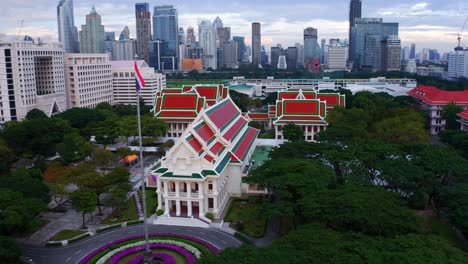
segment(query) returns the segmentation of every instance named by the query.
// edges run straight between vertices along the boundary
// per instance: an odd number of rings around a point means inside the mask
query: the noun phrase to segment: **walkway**
[[[24,244],[20,244],[25,256],[31,258],[37,264],[72,264],[76,263],[85,256],[97,248],[112,241],[123,238],[136,235],[144,235],[144,225],[138,225],[114,230],[100,234],[69,246],[56,248],[46,248],[42,246],[33,246]],[[239,247],[242,243],[235,238],[218,230],[194,227],[167,226],[161,225],[148,225],[149,232],[154,233],[158,232],[165,233],[170,233],[188,235],[205,240],[222,250],[229,247]]]

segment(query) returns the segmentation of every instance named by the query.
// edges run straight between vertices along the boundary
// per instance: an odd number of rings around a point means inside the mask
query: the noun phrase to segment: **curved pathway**
[[[24,255],[31,258],[36,264],[72,264],[76,263],[85,256],[94,250],[105,244],[118,239],[136,235],[144,235],[143,225],[137,225],[118,229],[99,234],[89,238],[64,247],[59,247],[49,248],[36,246],[32,246],[24,244],[19,246],[23,249]],[[171,233],[188,235],[202,239],[212,244],[220,249],[224,249],[230,247],[239,247],[242,243],[238,240],[230,235],[215,229],[210,229],[194,227],[169,226],[157,225],[148,225],[149,233]]]

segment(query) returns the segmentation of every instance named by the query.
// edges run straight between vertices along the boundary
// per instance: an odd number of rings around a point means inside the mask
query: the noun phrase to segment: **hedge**
[[[46,247],[57,247],[62,246],[62,242],[47,242],[46,245]]]
[[[247,244],[253,244],[253,242],[248,236],[244,234],[239,232],[235,232],[234,236],[242,241]]]
[[[129,221],[127,222],[127,226],[140,224],[144,223],[144,220],[132,220],[134,221]]]
[[[96,233],[100,233],[106,231],[114,229],[121,227],[121,223],[112,225],[99,229],[96,230]]]
[[[83,239],[92,236],[88,233],[83,234],[81,235],[68,240],[68,242],[69,244]]]

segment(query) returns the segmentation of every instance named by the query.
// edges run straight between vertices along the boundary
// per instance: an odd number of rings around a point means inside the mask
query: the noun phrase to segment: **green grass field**
[[[70,239],[74,237],[78,236],[85,233],[85,231],[76,230],[72,230],[64,229],[55,234],[55,235],[48,240],[53,241],[58,241]]]

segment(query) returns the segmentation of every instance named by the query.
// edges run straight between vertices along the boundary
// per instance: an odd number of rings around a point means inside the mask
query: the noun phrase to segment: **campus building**
[[[418,99],[419,102],[422,109],[427,111],[430,118],[431,134],[436,135],[440,132],[444,130],[446,125],[446,121],[442,119],[441,114],[444,106],[452,102],[464,108],[465,110],[468,109],[468,90],[460,91],[447,91],[441,90],[435,87],[429,86],[419,86],[408,92],[408,95]]]
[[[113,104],[113,79],[111,65],[108,54],[101,54],[67,53],[65,56],[65,77],[67,100],[67,104],[68,108],[78,107],[83,108],[94,108],[100,103],[107,102],[105,103]]]
[[[458,114],[459,118],[460,117],[459,121],[461,125],[460,129],[463,131],[468,132],[468,109]]]
[[[225,208],[230,197],[248,193],[252,188],[242,182],[242,178],[247,176],[249,161],[256,145],[256,139],[259,131],[248,126],[248,121],[241,113],[230,97],[226,98],[215,104],[201,110],[197,117],[190,123],[185,131],[166,156],[150,168],[150,173],[147,177],[147,186],[152,187],[157,187],[158,209],[164,210],[164,215],[195,217],[208,221],[204,216],[208,213],[212,213],[215,218],[219,217]],[[187,94],[180,94],[180,96],[187,96]]]
[[[64,63],[63,48],[61,43],[35,43],[31,41],[10,40],[6,39],[0,39],[0,81],[0,123],[24,119],[27,113],[36,108],[44,112],[46,115],[51,116],[67,109],[66,102],[64,70]]]
[[[134,61],[111,61],[113,78],[114,104],[127,104],[136,105],[136,83],[135,78]],[[139,92],[146,105],[153,105],[157,92],[160,91],[166,87],[166,78],[164,74],[159,73],[155,73],[154,68],[149,67],[147,63],[142,60],[138,60],[137,64],[141,74],[145,81],[145,87]]]
[[[183,86],[182,88],[170,89],[165,89],[160,92],[158,92],[155,100],[154,111],[155,117],[163,120],[168,124],[169,128],[166,137],[170,139],[178,139],[185,132],[189,125],[195,120],[202,110],[219,102],[228,96],[228,89],[222,85],[198,85],[194,86]]]

